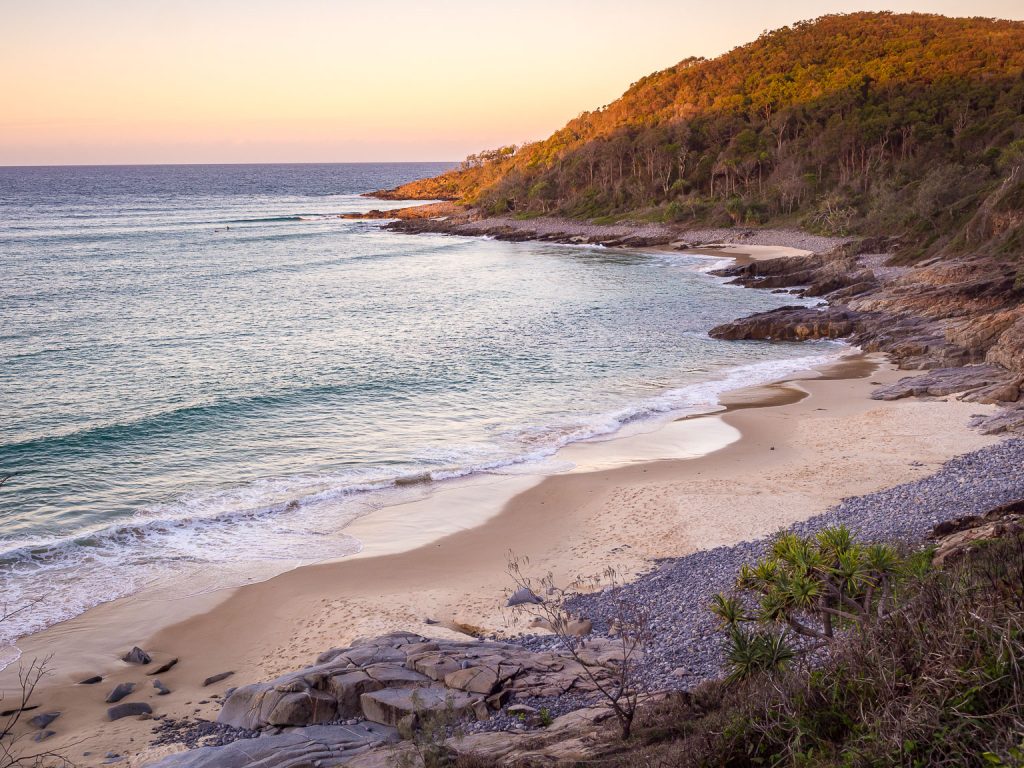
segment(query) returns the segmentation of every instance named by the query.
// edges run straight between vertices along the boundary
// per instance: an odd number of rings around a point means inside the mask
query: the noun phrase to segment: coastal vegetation
[[[837,633],[826,656],[705,683],[689,691],[677,693],[639,712],[631,741],[623,745],[610,732],[604,749],[589,764],[612,767],[641,766],[706,767],[801,766],[818,768],[856,766],[1024,766],[1024,534],[1020,533],[968,544],[939,567],[928,567],[933,552],[928,548],[911,554],[902,584],[885,602],[892,607],[884,618],[869,622],[851,621],[842,633]],[[463,768],[485,765],[478,756],[466,756],[455,763]]]
[[[791,642],[792,636],[809,642],[802,650],[811,650],[829,645],[837,639],[837,627],[862,626],[889,615],[894,603],[894,588],[907,565],[895,547],[885,544],[864,545],[856,541],[847,526],[825,528],[812,538],[784,532],[775,539],[768,554],[752,565],[743,565],[736,579],[737,595],[716,594],[711,609],[720,619],[729,636],[727,659],[733,680],[745,679],[757,673],[782,669],[797,655],[798,649]]]
[[[977,18],[961,19],[921,14],[860,13],[824,17],[777,30],[712,60],[691,58],[641,79],[614,103],[580,115],[545,140],[473,155],[458,170],[391,190],[386,196],[455,199],[493,215],[559,215],[605,223],[624,219],[721,226],[790,223],[823,233],[900,235],[905,262],[945,248],[962,249],[990,241],[999,253],[1020,258],[1024,229],[1024,23]]]

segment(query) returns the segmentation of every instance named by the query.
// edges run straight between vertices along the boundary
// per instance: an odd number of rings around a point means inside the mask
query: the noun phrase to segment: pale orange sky
[[[1024,18],[1023,0],[902,0],[879,5],[830,0],[770,3],[735,0],[730,3],[652,0],[621,2],[560,0],[505,2],[470,1],[226,0],[0,0],[0,165],[93,163],[302,162],[407,160],[456,160],[480,149],[544,137],[579,112],[611,102],[637,78],[691,55],[713,56],[755,38],[761,31],[825,13],[869,9]]]

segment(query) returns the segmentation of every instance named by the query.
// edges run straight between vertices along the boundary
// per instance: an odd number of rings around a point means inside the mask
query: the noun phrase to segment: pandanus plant
[[[802,537],[792,533],[782,533],[773,541],[768,553],[752,565],[743,564],[736,579],[737,594],[714,596],[711,608],[729,634],[728,660],[735,680],[757,672],[782,669],[797,652],[788,642],[788,634],[793,633],[817,641],[805,647],[812,649],[832,642],[838,627],[862,626],[891,612],[893,586],[903,567],[903,560],[894,547],[884,544],[860,544],[845,525],[825,529],[812,537]],[[753,623],[757,629],[744,628]]]

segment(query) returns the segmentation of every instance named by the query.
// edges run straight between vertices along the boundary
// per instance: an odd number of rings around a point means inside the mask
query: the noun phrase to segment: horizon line
[[[197,162],[167,163],[70,163],[0,164],[0,169],[11,168],[23,168],[102,167],[169,167],[220,166],[269,165],[374,165],[433,164],[459,164],[462,160],[367,160],[365,161],[316,161],[230,162],[211,163]]]

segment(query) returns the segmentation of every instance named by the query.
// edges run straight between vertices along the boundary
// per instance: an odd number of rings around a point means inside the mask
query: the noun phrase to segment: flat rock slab
[[[913,396],[917,397],[926,396],[941,397],[955,393],[969,391],[1006,382],[1009,376],[1008,372],[998,366],[988,365],[979,365],[934,369],[922,375],[905,378],[893,384],[874,390],[871,395],[872,400],[894,400]]]
[[[487,715],[486,705],[480,697],[474,697],[460,691],[454,691],[443,686],[431,686],[415,688],[394,688],[363,694],[361,698],[361,706],[365,717],[375,722],[396,727],[402,719],[410,715],[417,717],[434,714],[440,716],[449,716],[458,719],[468,716],[478,717],[477,709],[479,705],[483,705],[482,714],[485,719]]]
[[[149,768],[295,768],[299,766],[338,766],[378,745],[398,741],[395,729],[379,725],[368,726],[355,725],[351,726],[314,726],[292,729],[280,735],[238,740],[222,747],[205,747],[169,756],[154,764]]]

